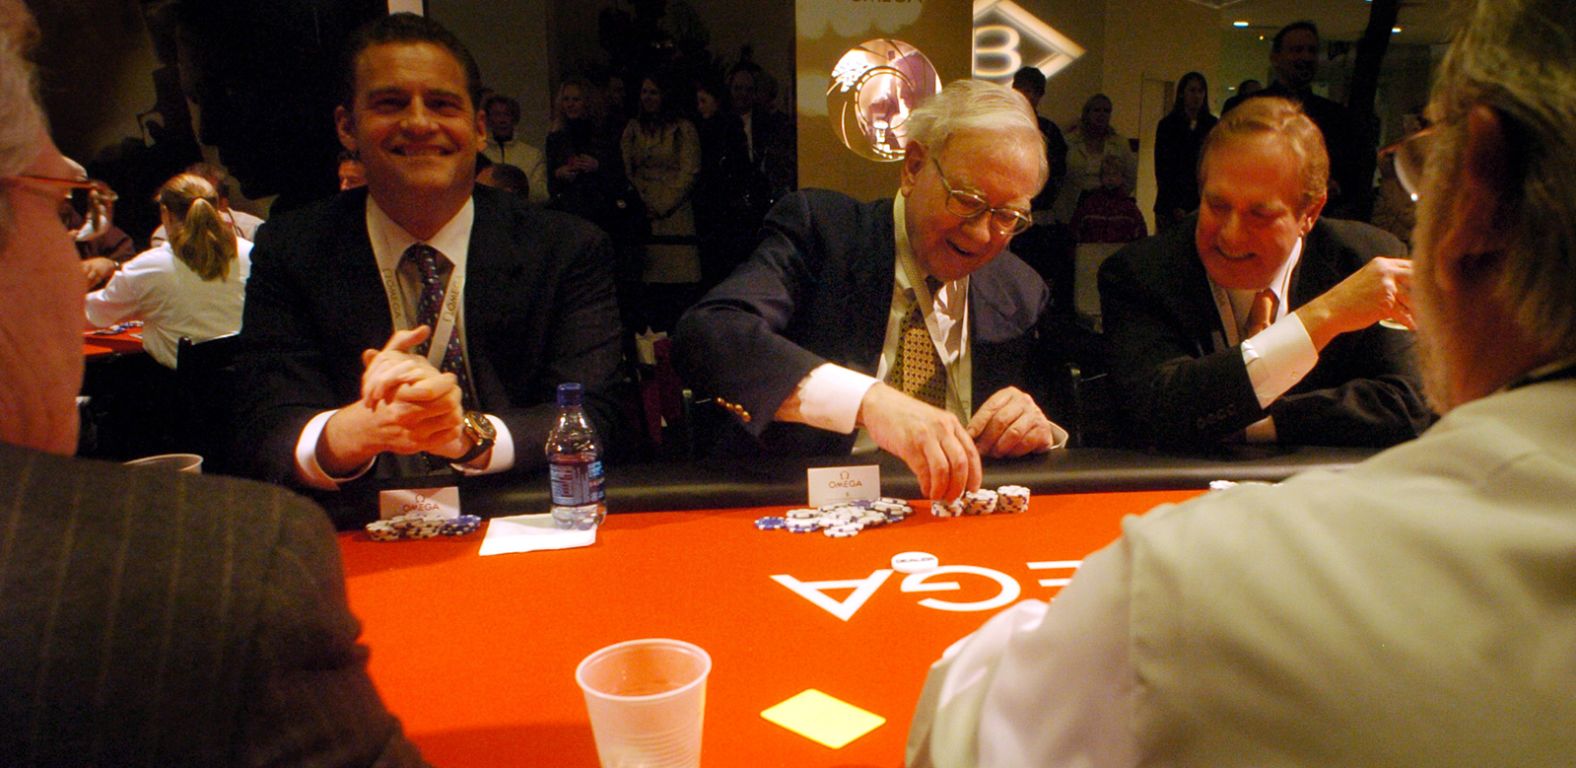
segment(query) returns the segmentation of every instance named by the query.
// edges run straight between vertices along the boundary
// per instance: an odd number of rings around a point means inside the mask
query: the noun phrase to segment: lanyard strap
[[[440,370],[451,338],[456,331],[459,316],[463,306],[463,292],[465,279],[460,265],[455,264],[445,286],[442,307],[428,347],[427,358],[429,363]],[[396,267],[379,265],[394,326],[398,330],[412,327],[413,323],[402,299],[404,290],[398,278]]]

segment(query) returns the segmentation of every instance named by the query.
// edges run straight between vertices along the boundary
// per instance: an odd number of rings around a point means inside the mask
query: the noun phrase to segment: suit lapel
[[[389,310],[388,295],[384,287],[366,227],[366,193],[364,188],[355,193],[341,196],[338,203],[340,207],[334,218],[343,224],[335,228],[333,255],[323,267],[324,280],[319,288],[331,292],[322,306],[343,308],[336,322],[355,329],[357,344],[363,347],[381,348],[393,331],[393,320]]]
[[[868,245],[870,256],[863,258],[853,253],[849,259],[849,302],[845,316],[851,318],[853,327],[848,330],[853,349],[852,358],[863,372],[873,376],[878,369],[892,303],[896,259],[891,200],[880,200],[866,208],[868,233],[863,242]]]

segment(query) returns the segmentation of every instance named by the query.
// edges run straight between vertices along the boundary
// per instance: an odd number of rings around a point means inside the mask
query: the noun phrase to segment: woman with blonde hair
[[[142,320],[144,349],[159,363],[174,370],[179,339],[184,336],[199,342],[239,331],[246,283],[249,274],[252,243],[239,237],[219,210],[216,190],[205,178],[185,172],[166,181],[155,197],[169,240],[126,261],[103,289],[87,294],[85,315],[90,326],[101,327],[129,320]]]

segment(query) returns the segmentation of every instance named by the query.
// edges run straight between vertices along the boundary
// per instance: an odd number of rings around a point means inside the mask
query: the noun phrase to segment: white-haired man
[[[789,195],[775,206],[764,223],[765,238],[752,257],[687,313],[677,328],[676,361],[689,382],[724,401],[754,442],[737,448],[800,455],[830,455],[872,444],[905,460],[927,497],[949,500],[980,485],[980,456],[1019,456],[1064,445],[1067,433],[1047,419],[1028,392],[1036,389],[1030,363],[1048,293],[1037,273],[1005,250],[1012,237],[1030,226],[1029,202],[1045,182],[1047,170],[1043,140],[1025,99],[1001,85],[959,80],[913,112],[897,198],[864,204],[832,191],[811,190]]]
[[[1401,179],[1421,179],[1412,293],[1428,396],[1445,415],[1429,432],[1342,473],[1311,472],[1274,487],[1240,487],[1128,520],[1121,540],[1091,557],[1052,606],[1028,601],[1005,611],[949,650],[932,670],[910,734],[910,765],[1342,765],[1387,766],[1572,765],[1576,760],[1576,490],[1576,150],[1576,7],[1567,0],[1471,0],[1461,5],[1460,32],[1442,62],[1429,112],[1435,126],[1405,144]]]
[[[0,152],[0,414],[0,717],[0,766],[421,765],[421,759],[382,704],[366,672],[366,649],[356,644],[357,625],[346,604],[338,552],[323,510],[280,489],[248,482],[72,460],[77,428],[75,396],[81,382],[83,295],[78,257],[57,212],[62,190],[89,186],[51,143],[32,93],[32,65],[21,55],[36,29],[20,0],[0,0]]]

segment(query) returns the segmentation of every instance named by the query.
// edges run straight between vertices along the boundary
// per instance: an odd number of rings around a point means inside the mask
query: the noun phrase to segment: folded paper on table
[[[582,530],[566,530],[557,528],[550,513],[491,518],[479,554],[483,556],[509,553],[563,549],[590,546],[596,540],[596,529]]]

